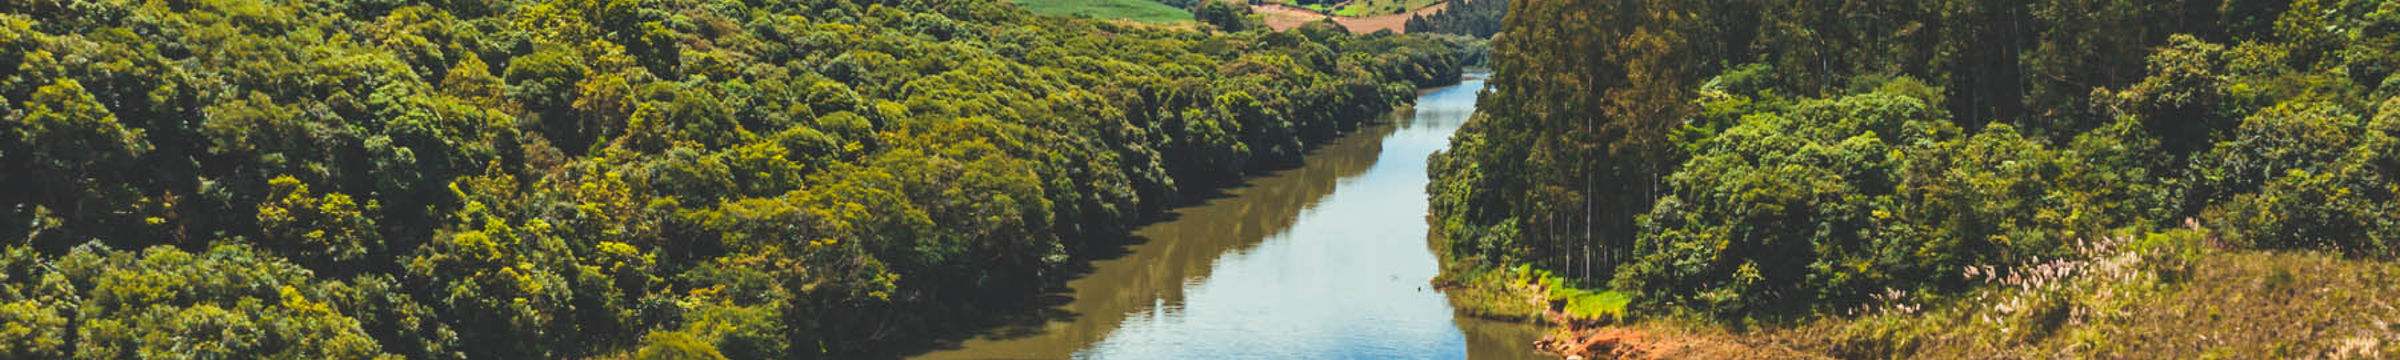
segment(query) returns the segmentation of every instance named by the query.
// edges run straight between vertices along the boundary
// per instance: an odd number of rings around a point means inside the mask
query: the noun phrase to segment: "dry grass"
[[[2400,268],[2389,262],[2343,259],[2333,254],[2305,253],[2229,252],[2199,256],[2185,271],[2158,282],[2087,281],[2051,289],[1999,288],[1986,290],[1922,314],[1885,314],[1825,320],[1799,328],[1755,332],[1754,336],[1808,351],[1839,357],[2182,359],[2219,358],[2388,358],[2400,356],[2400,349],[2388,345],[2400,340],[2400,312],[2391,303],[2400,297]]]
[[[1271,28],[1279,31],[1292,29],[1308,23],[1320,20],[1329,16],[1310,10],[1283,4],[1267,3],[1265,4],[1251,5],[1252,12],[1262,15],[1267,25]]]
[[[1649,320],[1633,324],[1585,329],[1544,343],[1567,353],[1603,358],[1790,358],[1797,357],[1978,359],[2084,358],[2099,359],[2303,359],[2400,358],[2400,307],[2400,262],[2352,259],[2326,252],[2203,251],[2199,236],[2184,233],[2179,240],[2157,241],[2158,235],[2139,241],[2127,238],[2087,243],[2075,259],[2048,259],[2002,268],[1979,268],[1967,274],[1985,284],[1979,290],[1951,296],[1911,296],[1893,291],[1848,316],[1829,316],[1803,324],[1735,330],[1697,322]]]

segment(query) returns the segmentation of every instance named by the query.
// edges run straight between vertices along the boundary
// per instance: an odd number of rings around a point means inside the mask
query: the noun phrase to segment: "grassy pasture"
[[[1103,19],[1120,19],[1148,23],[1170,23],[1190,21],[1193,17],[1188,11],[1151,0],[1011,0],[1016,4],[1038,14],[1051,15],[1080,15]]]

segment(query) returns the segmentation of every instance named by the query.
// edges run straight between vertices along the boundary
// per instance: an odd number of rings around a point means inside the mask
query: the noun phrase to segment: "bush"
[[[1916,98],[1880,93],[1800,103],[1789,116],[1768,113],[1744,117],[1741,123],[1697,145],[1695,155],[1665,180],[1671,192],[1645,216],[1635,260],[1618,273],[1612,287],[1638,292],[1653,303],[1680,303],[1725,315],[1832,300],[1843,303],[1889,286],[1915,287],[1917,282],[1940,279],[1927,259],[1914,255],[1951,253],[1919,236],[1895,191],[1905,188],[1910,164],[1936,160],[1938,145],[1958,132]]]
[[[2146,155],[2156,145],[2127,120],[2078,136],[2070,148],[2056,149],[2005,124],[1995,124],[1967,137],[1923,101],[1939,92],[1902,78],[1867,94],[1760,109],[1732,127],[1691,146],[1694,155],[1664,181],[1670,192],[1645,216],[1634,260],[1616,274],[1612,287],[1640,293],[1645,304],[1676,304],[1723,316],[1848,308],[1880,292],[1955,289],[1965,284],[1960,271],[1973,266],[2073,255],[2070,244],[2122,227],[2154,223],[2165,211],[2167,194],[2149,174],[2158,161]]]
[[[2357,254],[2396,255],[2400,242],[2400,207],[2394,207],[2400,191],[2389,185],[2400,171],[2400,146],[2400,113],[2387,103],[2385,111],[2371,119],[2350,113],[2336,104],[2310,102],[2282,104],[2245,119],[2237,138],[2221,144],[2195,165],[2194,172],[2206,187],[2199,191],[2222,199],[2221,208],[2208,212],[2211,224],[2226,229],[2241,246],[2264,248],[2304,248],[2333,249]]]

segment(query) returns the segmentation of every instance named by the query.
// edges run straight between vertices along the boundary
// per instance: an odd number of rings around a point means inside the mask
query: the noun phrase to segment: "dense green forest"
[[[1294,163],[1311,146],[1411,100],[1416,88],[1458,81],[1456,44],[1401,35],[1352,35],[1323,22],[1287,32],[1215,33],[1033,15],[1003,1],[833,0],[765,1],[701,0],[393,1],[0,1],[0,190],[0,358],[570,358],[776,358],[845,357],[916,339],[1035,298],[1086,249],[1104,246],[1188,192],[1230,183],[1251,171]]]
[[[1941,1],[1512,1],[1491,50],[1495,71],[1476,115],[1431,166],[1437,247],[1457,270],[1554,275],[1560,284],[1631,302],[1631,316],[1685,314],[1739,325],[1826,314],[1903,298],[1930,301],[1995,282],[2039,289],[2016,279],[2058,276],[2117,251],[2243,250],[2320,252],[2353,259],[2388,260],[2400,253],[2400,68],[2400,0]],[[2083,323],[2111,307],[2050,313],[2043,324]],[[2157,340],[2097,338],[2118,347]],[[2290,283],[2290,272],[2277,272],[2265,284]],[[1898,347],[1855,353],[1895,355]]]

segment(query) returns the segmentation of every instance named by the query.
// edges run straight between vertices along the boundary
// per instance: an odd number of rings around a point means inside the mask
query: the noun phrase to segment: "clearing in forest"
[[[1013,0],[1014,3],[1034,13],[1046,15],[1079,15],[1102,19],[1124,19],[1138,22],[1160,24],[1190,21],[1194,16],[1186,10],[1151,0]]]
[[[1446,8],[1447,3],[1443,2],[1420,8],[1410,12],[1363,17],[1330,16],[1316,11],[1284,4],[1265,4],[1251,5],[1253,12],[1263,15],[1268,26],[1277,30],[1287,30],[1311,22],[1330,17],[1353,33],[1370,33],[1381,30],[1388,30],[1398,33],[1405,33],[1404,25],[1411,15],[1436,13]]]
[[[1446,4],[1444,0],[1353,0],[1335,7],[1332,15],[1344,17],[1356,17],[1367,18],[1380,17],[1388,15],[1404,15],[1421,11],[1426,8]]]

